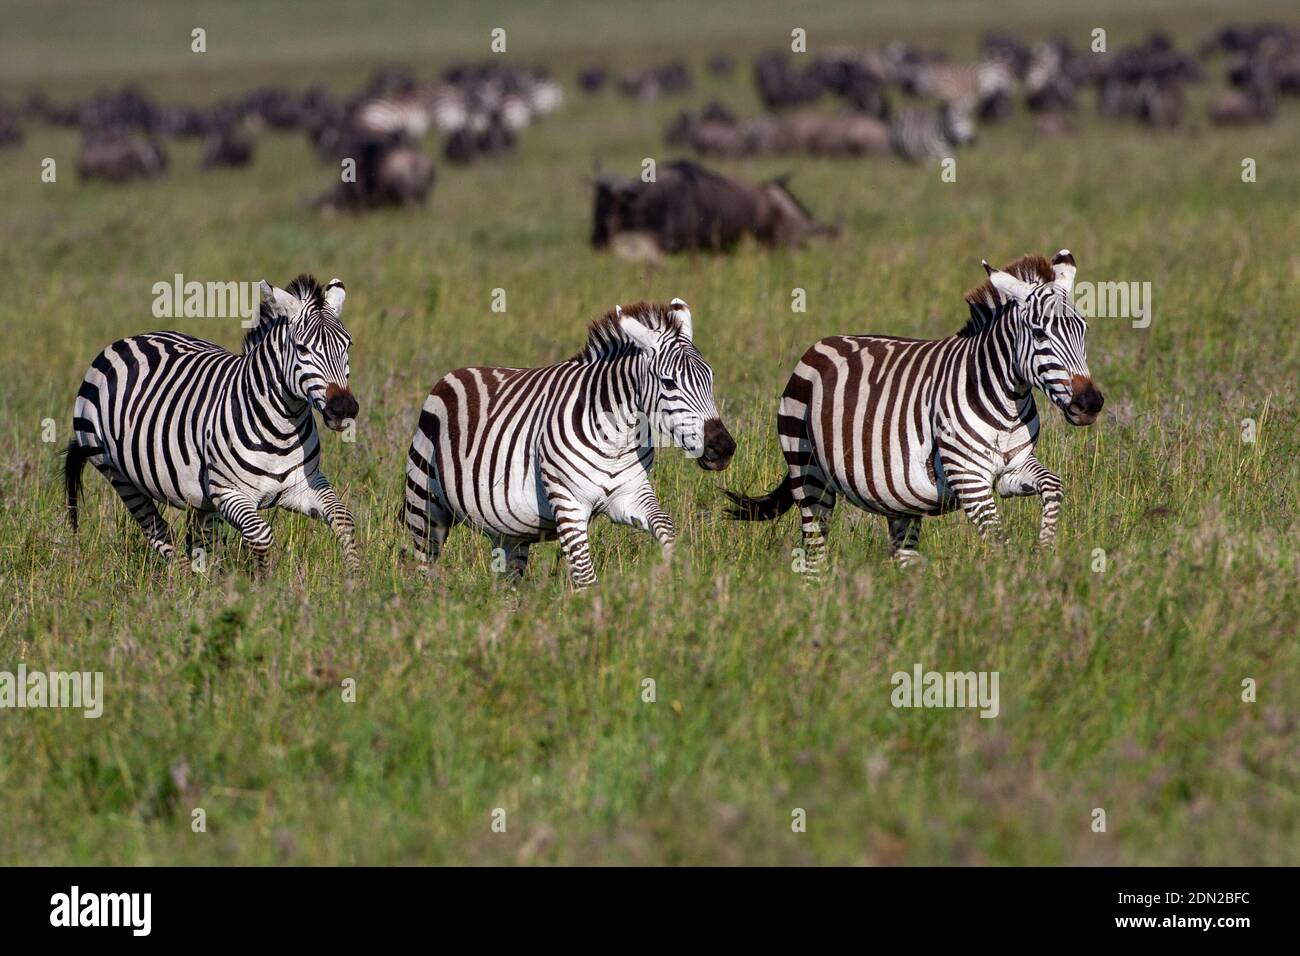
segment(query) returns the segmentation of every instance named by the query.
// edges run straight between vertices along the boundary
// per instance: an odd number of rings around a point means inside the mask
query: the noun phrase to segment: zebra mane
[[[242,353],[247,355],[275,328],[288,317],[273,313],[268,303],[262,301],[259,307],[257,324],[248,330],[243,341]],[[314,276],[304,273],[294,279],[285,290],[306,304],[313,310],[324,307],[324,291]]]
[[[971,317],[956,335],[964,337],[974,336],[985,328],[1004,311],[1006,304],[989,279],[967,292],[964,297],[970,309]],[[1002,270],[1022,280],[1036,284],[1055,281],[1054,271],[1047,259],[1039,255],[1027,254],[1006,266]]]
[[[591,362],[615,356],[628,350],[633,344],[621,327],[619,314],[612,308],[589,326],[586,345],[572,360],[582,362]],[[631,305],[622,307],[622,318],[633,318],[651,330],[676,331],[680,329],[680,321],[671,315],[671,306],[640,301]]]

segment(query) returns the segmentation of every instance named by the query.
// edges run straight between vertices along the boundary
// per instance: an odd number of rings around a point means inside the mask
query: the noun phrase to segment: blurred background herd
[[[580,100],[598,101],[609,114],[662,100],[681,104],[651,154],[679,158],[639,177],[593,175],[592,244],[639,256],[690,249],[728,250],[747,234],[768,245],[800,243],[809,236],[835,233],[778,180],[757,184],[728,178],[698,165],[711,160],[802,155],[897,160],[919,165],[958,156],[1017,113],[1032,116],[1034,137],[1070,137],[1084,114],[1131,127],[1134,134],[1206,124],[1237,127],[1273,123],[1285,101],[1300,99],[1300,28],[1274,19],[1205,23],[1195,41],[1156,28],[1137,41],[1109,37],[1105,26],[1043,36],[1021,31],[997,17],[979,34],[975,55],[883,35],[860,45],[809,34],[791,10],[788,28],[768,38],[785,44],[747,53],[720,42],[698,60],[669,55],[653,62],[591,52],[552,63],[528,64],[529,33],[504,27],[481,31],[482,55],[439,64],[436,58],[401,56],[370,70],[365,82],[258,83],[207,102],[193,102],[130,82],[104,84],[83,95],[64,94],[31,77],[6,82],[0,101],[0,148],[13,148],[53,127],[77,131],[77,177],[116,183],[167,176],[176,142],[197,141],[200,169],[251,168],[268,136],[305,136],[319,164],[302,172],[302,198],[323,214],[426,205],[437,189],[456,189],[456,169],[478,163],[507,163],[531,129]],[[748,77],[758,108],[698,94],[701,76],[711,81]],[[221,33],[199,27],[170,39],[196,56],[222,44]],[[303,9],[303,30],[312,30],[310,7]]]

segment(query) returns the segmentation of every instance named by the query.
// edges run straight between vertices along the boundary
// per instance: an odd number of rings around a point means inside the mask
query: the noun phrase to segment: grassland
[[[300,136],[264,136],[251,171],[200,174],[195,145],[177,145],[165,180],[120,188],[76,182],[74,134],[32,127],[25,146],[0,154],[3,347],[0,373],[0,668],[103,670],[107,702],[99,721],[60,711],[0,711],[0,863],[699,863],[1300,864],[1300,564],[1298,552],[1300,317],[1300,103],[1288,102],[1275,125],[1225,134],[1202,124],[1162,135],[1076,116],[1072,135],[1042,141],[1021,116],[959,156],[958,182],[888,161],[722,164],[748,177],[794,169],[794,189],[845,235],[800,251],[630,264],[595,255],[587,248],[588,176],[595,162],[621,171],[662,152],[660,129],[676,109],[715,94],[746,110],[755,104],[746,73],[658,105],[581,99],[526,136],[514,158],[441,174],[429,210],[320,221],[306,204],[330,179]],[[979,259],[1073,249],[1082,279],[1152,282],[1155,314],[1149,329],[1100,318],[1091,324],[1088,358],[1108,404],[1095,427],[1073,430],[1048,408],[1038,455],[1067,482],[1057,551],[1035,552],[1036,502],[1003,503],[1015,548],[993,555],[959,514],[925,524],[922,570],[889,567],[882,522],[841,508],[831,530],[833,573],[824,589],[809,592],[789,567],[796,522],[741,528],[722,519],[720,487],[767,488],[779,473],[773,403],[799,353],[820,335],[857,330],[939,337],[962,323],[961,291],[981,278]],[[325,527],[275,513],[276,568],[260,583],[232,540],[211,573],[190,577],[160,568],[109,487],[91,474],[80,536],[65,526],[56,463],[85,364],[109,340],[153,327],[151,286],[172,276],[287,280],[302,269],[346,280],[354,385],[362,410],[355,443],[326,438],[325,467],[357,516],[365,570],[349,582]],[[517,591],[494,580],[485,540],[457,531],[431,584],[400,555],[401,466],[420,402],[435,377],[471,363],[546,364],[576,351],[586,322],[618,300],[686,297],[739,450],[729,472],[708,476],[676,452],[661,456],[654,480],[684,539],[670,568],[647,536],[600,524],[594,539],[600,590],[571,594],[553,545],[541,547]],[[372,66],[396,56],[427,73],[472,49],[494,17],[473,6],[361,22],[332,2],[301,23],[304,45],[288,44],[296,20],[287,4],[203,4],[231,42],[197,65],[184,53],[190,18],[171,12],[107,16],[97,4],[19,4],[1,45],[5,93],[80,91],[131,78],[163,98],[202,101],[264,80],[356,86]],[[505,20],[520,60],[548,62],[568,81],[579,54],[649,64],[671,47],[697,57],[726,45],[743,58],[804,22],[766,4],[745,17],[651,4],[642,22],[565,4]],[[841,39],[913,37],[969,51],[975,24],[1012,26],[1034,36],[1103,24],[1116,44],[1160,23],[1187,39],[1249,12],[1236,5],[1115,4],[1053,22],[1037,3],[998,18],[962,3],[927,14],[889,4],[868,22],[843,3],[806,18]],[[998,670],[1002,714],[892,708],[890,675],[919,663],[931,670]],[[180,319],[172,326],[236,346],[237,321]],[[58,183],[39,182],[45,156],[59,161]],[[807,290],[808,313],[791,313],[792,288]],[[507,290],[508,312],[491,313],[491,289]],[[1258,182],[1241,182],[1241,158],[1257,160]],[[506,833],[490,831],[493,808],[506,809]],[[1241,701],[1243,678],[1259,683],[1256,703]],[[807,832],[791,832],[793,809],[807,810]],[[207,833],[191,832],[195,807],[206,810]],[[1091,831],[1096,807],[1107,810],[1107,833]],[[642,702],[644,678],[656,680],[657,703]],[[342,701],[343,679],[356,679],[356,703]]]

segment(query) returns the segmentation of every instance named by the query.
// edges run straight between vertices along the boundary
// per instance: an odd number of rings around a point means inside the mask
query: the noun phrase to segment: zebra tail
[[[765,521],[774,519],[789,510],[794,504],[791,478],[788,474],[775,489],[765,495],[754,497],[749,497],[724,489],[724,492],[736,507],[728,510],[728,516],[734,520],[755,521]]]
[[[84,466],[87,460],[95,454],[95,449],[80,445],[75,439],[70,441],[65,451],[64,470],[65,487],[69,521],[74,532],[78,529],[78,502]]]

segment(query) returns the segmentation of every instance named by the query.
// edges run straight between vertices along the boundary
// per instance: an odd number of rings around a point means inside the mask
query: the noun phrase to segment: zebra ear
[[[340,317],[345,298],[345,288],[341,280],[335,277],[327,284],[324,294],[324,301],[328,308],[333,312],[336,317]]]
[[[994,288],[1005,298],[1014,300],[1018,302],[1024,302],[1033,289],[1032,285],[1006,272],[993,269],[986,260],[982,260],[982,264]]]
[[[295,314],[299,304],[298,300],[285,290],[274,287],[265,280],[261,280],[259,286],[263,303],[267,306],[274,315],[283,316],[291,316]]]
[[[1067,297],[1071,297],[1077,269],[1074,258],[1068,249],[1061,249],[1052,260],[1052,266],[1055,277],[1055,285],[1064,291]]]
[[[681,329],[687,338],[693,341],[693,332],[692,315],[685,301],[676,297],[671,300],[669,314],[670,318],[675,318],[679,323]]]
[[[657,347],[659,339],[657,333],[647,327],[634,317],[624,316],[619,308],[618,313],[620,327],[626,338],[644,352],[653,352]]]

